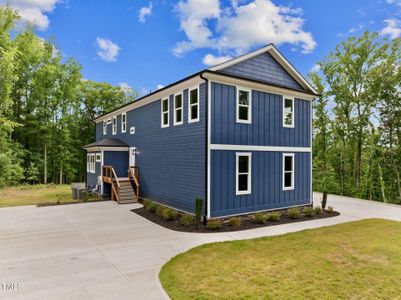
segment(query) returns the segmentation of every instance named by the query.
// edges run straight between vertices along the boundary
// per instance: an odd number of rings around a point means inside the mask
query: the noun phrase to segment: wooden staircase
[[[122,178],[117,176],[112,166],[103,166],[102,171],[102,178],[103,182],[111,184],[111,199],[117,201],[118,204],[125,204],[134,203],[138,202],[139,198],[139,168],[130,166],[128,170],[128,177]]]

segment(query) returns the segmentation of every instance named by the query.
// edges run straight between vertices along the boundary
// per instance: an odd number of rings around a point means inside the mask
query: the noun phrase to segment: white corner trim
[[[236,86],[236,121],[237,123],[250,124],[252,123],[252,89],[245,87],[240,86]],[[245,105],[240,105],[239,102],[239,93],[240,91],[244,91],[249,93],[249,102],[247,106]],[[244,107],[248,107],[248,120],[243,120],[239,118],[239,110],[240,106]]]
[[[248,145],[244,145],[222,144],[211,144],[210,147],[211,150],[218,150],[239,151],[256,151],[277,152],[311,152],[311,148],[309,147],[295,147],[273,146],[268,146]]]
[[[251,194],[252,188],[252,153],[250,152],[236,152],[236,175],[235,173],[236,179],[236,195],[247,195]],[[245,191],[239,191],[239,183],[238,179],[240,174],[239,171],[239,157],[241,156],[247,156],[248,158],[248,169],[247,176],[248,174],[247,181],[247,185],[248,189]]]
[[[295,126],[295,98],[290,96],[282,95],[282,126],[286,128],[294,128]],[[292,111],[291,124],[286,124],[285,121],[285,100],[287,99],[292,101]]]
[[[188,104],[187,102],[188,110],[188,123],[192,123],[199,122],[200,118],[200,96],[199,85],[197,86],[195,86],[188,88]],[[191,106],[190,99],[191,101],[190,97],[191,91],[195,90],[196,88],[197,92],[197,104],[193,105],[193,103]],[[192,119],[191,118],[191,107],[193,106],[197,106],[197,112],[198,110],[197,117],[198,118]]]
[[[174,126],[181,125],[183,124],[184,114],[184,101],[183,94],[182,92],[173,95],[173,115],[174,119],[173,120],[173,124]],[[177,96],[181,96],[181,107],[179,108],[176,107],[176,101],[175,101]],[[177,110],[181,110],[181,121],[177,122],[176,120],[176,116]]]
[[[210,219],[211,215],[211,206],[210,208],[211,202],[211,123],[211,113],[212,107],[211,102],[212,104],[211,94],[212,96],[211,89],[211,83],[212,82],[208,81],[207,91],[208,91],[207,99],[208,103],[207,108],[208,106],[207,112],[208,116],[207,121],[208,119],[207,125],[208,131],[207,129],[208,134],[207,139],[207,151],[208,155],[207,166],[207,218]]]
[[[295,154],[293,153],[283,153],[282,158],[282,185],[283,191],[295,190],[295,183],[294,181],[295,179],[294,173],[295,175]],[[292,157],[292,164],[291,177],[291,181],[292,185],[290,187],[286,187],[285,184],[285,157]]]

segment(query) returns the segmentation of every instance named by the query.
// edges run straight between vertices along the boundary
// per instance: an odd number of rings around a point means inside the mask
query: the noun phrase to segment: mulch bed
[[[144,207],[139,208],[131,210],[133,212],[143,217],[152,222],[169,229],[177,231],[186,232],[210,233],[217,232],[224,232],[237,231],[283,224],[307,221],[326,218],[335,217],[341,214],[335,210],[330,213],[325,210],[323,210],[321,215],[316,215],[313,217],[307,217],[303,215],[296,219],[291,219],[282,214],[280,221],[274,222],[268,222],[263,224],[257,223],[252,219],[253,214],[241,216],[242,221],[240,227],[233,227],[228,224],[229,218],[222,219],[223,225],[220,229],[213,231],[202,224],[196,230],[195,226],[185,226],[180,223],[179,219],[171,221],[165,221],[154,212],[147,211]]]

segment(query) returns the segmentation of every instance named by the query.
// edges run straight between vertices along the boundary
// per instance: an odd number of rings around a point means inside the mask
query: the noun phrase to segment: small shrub
[[[156,212],[156,211],[158,207],[158,205],[152,202],[153,203],[151,203],[146,207],[147,211],[152,212]]]
[[[194,225],[194,218],[193,216],[188,214],[185,214],[181,217],[180,222],[183,226],[184,226],[188,227]]]
[[[175,220],[178,216],[178,212],[172,209],[165,207],[162,211],[161,216],[163,220],[168,221]]]
[[[229,225],[235,228],[239,228],[241,225],[242,221],[240,217],[234,217],[229,220]]]
[[[314,207],[315,216],[316,215],[321,215],[322,213],[322,208],[318,206]]]
[[[329,213],[333,213],[334,211],[333,207],[332,206],[328,206],[327,211]]]
[[[298,219],[300,216],[300,212],[299,208],[291,208],[287,210],[287,217],[291,219]]]
[[[263,224],[267,222],[267,215],[264,213],[257,213],[254,215],[254,219],[255,223]]]
[[[314,217],[315,215],[315,209],[314,211],[313,207],[306,207],[305,209],[304,207],[303,213],[305,216],[311,218],[309,217]]]
[[[156,210],[155,209],[156,214],[160,217],[164,217],[163,216],[164,207],[160,205],[157,205]]]
[[[207,226],[206,227],[210,230],[215,231],[219,230],[222,226],[222,224],[221,220],[217,219],[212,219],[207,222]]]
[[[150,205],[153,203],[151,200],[147,199],[145,199],[142,204],[143,204],[144,207],[147,211],[147,209],[149,206]]]
[[[281,217],[281,214],[278,212],[271,212],[266,215],[268,221],[273,222],[279,222]]]
[[[195,201],[195,226],[197,229],[201,221],[202,211],[203,203],[203,199],[201,198],[196,198]]]

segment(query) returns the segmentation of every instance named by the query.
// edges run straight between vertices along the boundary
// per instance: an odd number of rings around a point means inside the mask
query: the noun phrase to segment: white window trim
[[[128,114],[125,113],[121,114],[121,131],[122,133],[126,133],[127,125],[127,115]],[[124,121],[122,120],[125,119]]]
[[[250,124],[252,123],[252,89],[239,86],[236,86],[236,121],[237,123]],[[248,106],[239,104],[239,91],[245,91],[249,93],[249,102]],[[239,106],[248,107],[248,120],[243,120],[239,119]]]
[[[112,135],[116,135],[117,133],[117,118],[115,115],[112,119]]]
[[[161,100],[161,128],[165,128],[169,127],[170,114],[169,109],[169,97],[162,99]],[[167,110],[165,113],[163,110],[163,105],[164,101],[167,101]],[[167,120],[167,124],[164,124],[164,115],[166,112],[168,117]]]
[[[103,161],[101,159],[101,153],[96,153],[96,160],[94,161],[99,162]]]
[[[95,170],[96,166],[95,168],[96,162],[95,155],[97,154],[93,153],[89,153],[91,154],[87,154],[87,160],[88,158],[87,167],[87,171],[90,173],[95,173]]]
[[[248,152],[236,152],[236,195],[244,195],[251,194],[252,174],[252,153]],[[249,165],[248,172],[248,190],[244,191],[239,191],[239,185],[238,178],[240,174],[239,171],[239,157],[242,156],[248,156],[248,161]]]
[[[192,123],[199,122],[200,118],[200,106],[199,104],[200,100],[200,96],[199,87],[197,86],[188,89],[188,123]],[[197,92],[197,102],[196,104],[192,104],[190,103],[190,99],[191,91],[195,90],[196,88]],[[198,110],[197,118],[192,119],[191,116],[191,107],[193,106],[197,106],[197,112]]]
[[[89,172],[90,170],[90,155],[91,154],[87,153],[87,167],[86,171]]]
[[[283,153],[282,162],[282,183],[283,191],[294,190],[295,184],[294,179],[295,181],[295,175],[294,177],[295,171],[295,154],[293,153]],[[289,187],[286,187],[285,184],[285,158],[287,157],[292,157],[292,163],[291,180],[291,184],[293,184]],[[287,172],[289,172],[288,170]]]
[[[105,119],[103,122],[103,135],[107,135],[107,122]]]
[[[173,122],[174,126],[178,125],[182,125],[183,124],[184,116],[183,114],[184,110],[183,108],[184,104],[183,93],[178,93],[180,94],[174,94],[173,99],[174,103],[174,118]],[[176,108],[176,103],[175,99],[177,95],[178,96],[181,95],[181,108]],[[176,122],[176,121],[177,110],[181,109],[181,120],[180,122]]]
[[[283,127],[288,128],[294,128],[295,121],[295,98],[293,97],[283,95],[282,98],[283,99],[282,102],[283,113],[282,116],[282,123]],[[285,123],[285,99],[289,99],[292,100],[292,116],[291,120],[293,122],[289,125]]]

